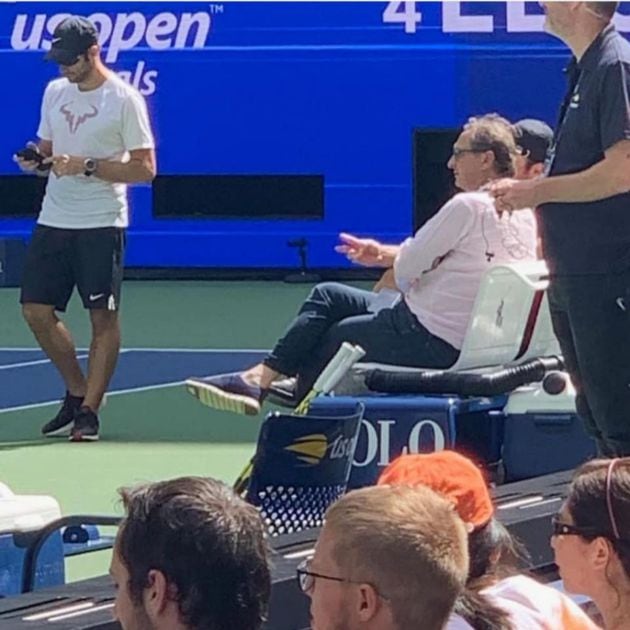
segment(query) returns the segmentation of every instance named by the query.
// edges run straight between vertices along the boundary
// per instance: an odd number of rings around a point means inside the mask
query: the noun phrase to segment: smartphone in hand
[[[45,156],[40,153],[36,150],[31,147],[26,147],[16,152],[16,156],[26,161],[30,161],[37,162],[40,167],[45,157]]]
[[[28,146],[15,153],[15,156],[25,161],[35,162],[36,164],[35,170],[42,172],[46,172],[50,170],[51,166],[50,164],[44,164],[45,158],[47,157],[31,146]]]

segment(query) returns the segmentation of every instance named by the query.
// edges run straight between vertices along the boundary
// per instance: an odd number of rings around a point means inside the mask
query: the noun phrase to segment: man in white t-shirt
[[[490,182],[514,171],[516,158],[520,153],[512,125],[501,117],[491,114],[469,120],[456,142],[448,165],[454,172],[456,186],[463,192],[454,196],[413,236],[400,245],[384,245],[376,241],[341,234],[343,244],[336,249],[361,265],[393,268],[397,290],[404,294],[397,304],[378,310],[373,305],[378,294],[337,283],[324,283],[315,287],[287,331],[264,361],[242,373],[187,379],[187,390],[203,404],[240,413],[256,414],[271,384],[279,375],[298,376],[297,399],[301,398],[311,387],[318,375],[344,341],[360,345],[366,352],[365,361],[429,368],[448,368],[457,360],[479,285],[484,274],[492,265],[531,260],[536,258],[536,228],[533,213],[497,215],[492,197],[482,188]],[[519,145],[525,139],[519,135]]]
[[[119,307],[125,243],[125,229],[128,225],[126,184],[152,181],[156,172],[154,142],[145,103],[141,95],[112,72],[101,62],[97,30],[86,18],[71,16],[62,21],[54,31],[51,48],[45,58],[59,65],[62,77],[49,83],[44,93],[37,144],[28,143],[32,153],[14,157],[21,169],[48,177],[46,193],[30,245],[24,270],[21,294],[23,314],[38,342],[61,374],[67,389],[62,408],[41,430],[47,436],[70,434],[71,441],[93,441],[98,439],[99,426],[98,411],[116,364],[120,346]],[[54,311],[64,311],[75,286],[90,314],[92,333],[87,377],[79,365],[71,335]]]

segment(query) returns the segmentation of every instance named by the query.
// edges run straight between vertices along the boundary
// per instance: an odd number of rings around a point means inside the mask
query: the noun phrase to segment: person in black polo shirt
[[[630,455],[630,44],[614,29],[611,20],[619,4],[615,2],[542,2],[547,17],[546,28],[570,46],[574,56],[568,68],[569,88],[561,108],[553,146],[548,157],[547,177],[529,181],[500,180],[491,186],[498,211],[512,211],[527,207],[537,207],[544,254],[551,276],[549,296],[555,333],[559,339],[566,365],[577,391],[576,407],[588,431],[597,441],[600,455]]]

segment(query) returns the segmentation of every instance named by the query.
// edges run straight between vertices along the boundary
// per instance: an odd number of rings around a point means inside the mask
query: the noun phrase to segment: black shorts
[[[22,280],[20,302],[53,305],[57,311],[65,311],[75,285],[78,290],[85,308],[117,311],[119,307],[125,246],[125,229],[111,227],[88,229],[62,229],[37,225],[28,249]]]

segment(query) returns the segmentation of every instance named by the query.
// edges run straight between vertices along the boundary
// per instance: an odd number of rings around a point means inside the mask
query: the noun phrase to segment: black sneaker
[[[73,396],[67,391],[61,408],[55,417],[44,426],[41,431],[44,436],[49,437],[69,436],[74,421],[75,415],[80,408],[83,402],[83,397],[77,397]]]
[[[74,419],[74,423],[69,440],[73,442],[90,441],[97,441],[99,438],[99,421],[97,416],[89,407],[83,406],[76,412]]]

